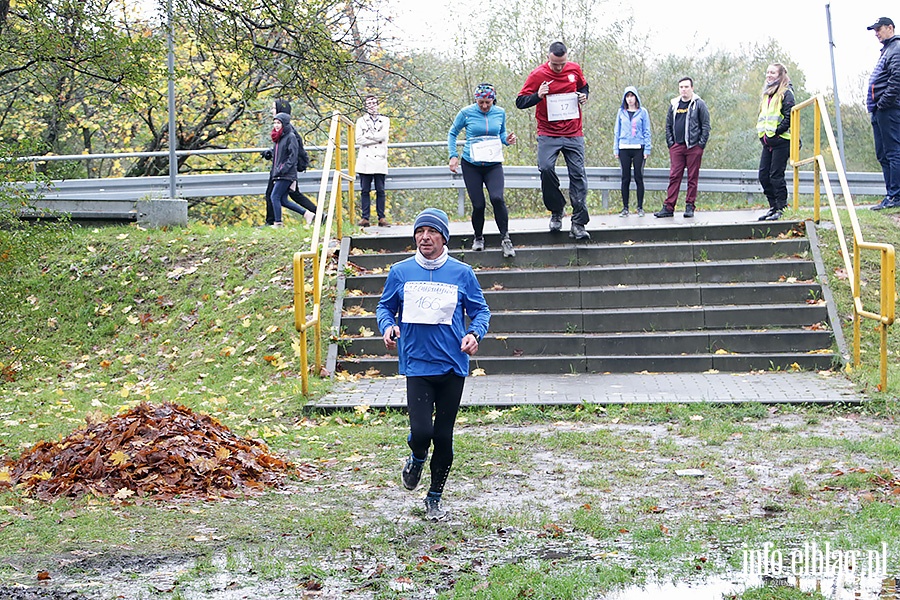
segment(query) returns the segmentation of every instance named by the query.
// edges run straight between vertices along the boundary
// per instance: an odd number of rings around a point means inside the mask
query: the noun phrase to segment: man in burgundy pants
[[[693,90],[693,80],[689,77],[684,77],[679,82],[679,96],[672,99],[666,120],[666,139],[670,155],[670,172],[666,198],[663,208],[654,214],[658,218],[673,217],[685,168],[687,169],[688,179],[684,217],[689,218],[694,216],[700,166],[704,149],[708,141],[710,132],[710,120],[708,108],[705,103]]]

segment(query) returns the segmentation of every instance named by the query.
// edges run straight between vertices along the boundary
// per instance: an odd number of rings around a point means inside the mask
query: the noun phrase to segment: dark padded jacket
[[[871,75],[867,92],[867,111],[872,113],[879,109],[900,108],[900,36],[895,36],[884,41],[880,57]]]
[[[282,122],[283,128],[283,133],[280,139],[275,145],[272,152],[273,156],[273,162],[270,174],[271,179],[276,180],[281,179],[293,181],[297,180],[298,170],[299,142],[290,123],[290,116],[285,113],[278,113],[275,118]]]

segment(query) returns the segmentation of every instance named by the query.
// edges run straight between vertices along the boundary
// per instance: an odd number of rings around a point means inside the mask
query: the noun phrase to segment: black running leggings
[[[493,209],[494,217],[501,239],[508,234],[508,210],[504,200],[504,187],[505,183],[502,163],[493,163],[486,166],[477,166],[463,159],[461,161],[464,182],[473,208],[472,218],[471,219],[475,236],[482,237],[485,219],[486,201],[484,191],[486,186]]]
[[[430,464],[431,476],[431,485],[429,491],[438,494],[442,492],[453,461],[453,430],[460,404],[465,378],[450,372],[444,375],[432,376],[407,377],[407,398],[410,429],[408,444],[416,458],[423,460],[427,457],[430,446],[434,445]]]

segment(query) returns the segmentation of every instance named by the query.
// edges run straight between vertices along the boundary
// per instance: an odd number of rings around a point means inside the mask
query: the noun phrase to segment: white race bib
[[[478,162],[503,162],[503,156],[502,143],[499,137],[479,137],[473,139],[470,148],[470,152],[472,160]]]
[[[579,118],[580,112],[577,93],[549,94],[545,96],[547,107],[548,121],[554,121],[569,120]]]
[[[450,325],[457,305],[458,297],[458,286],[454,284],[420,281],[409,281],[404,284],[404,294],[403,309],[401,318],[404,323],[426,324],[433,325]]]

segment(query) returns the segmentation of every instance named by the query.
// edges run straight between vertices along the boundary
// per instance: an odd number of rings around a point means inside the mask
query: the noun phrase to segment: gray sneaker
[[[570,232],[568,237],[578,240],[587,240],[592,239],[590,235],[586,230],[584,225],[576,223],[572,223]]]
[[[549,224],[549,230],[552,232],[557,232],[562,230],[562,221],[563,215],[560,213],[552,213]]]
[[[425,518],[431,521],[438,521],[446,519],[449,516],[449,512],[443,509],[441,505],[441,499],[437,497],[427,496],[424,501],[425,505]]]
[[[627,208],[624,208],[619,214],[620,217],[627,217],[629,216],[629,212]]]
[[[483,237],[475,237],[473,241],[472,248],[473,251],[483,251],[485,246]]]
[[[402,471],[401,479],[404,488],[411,491],[416,488],[420,480],[425,460],[419,461],[415,460],[411,454],[407,459],[406,463]]]
[[[508,258],[515,257],[516,253],[512,243],[508,236],[501,240],[501,246],[504,258]]]

